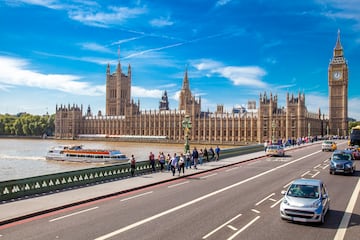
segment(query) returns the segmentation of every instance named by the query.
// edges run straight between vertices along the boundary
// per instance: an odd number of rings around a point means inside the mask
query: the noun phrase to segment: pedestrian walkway
[[[224,159],[220,159],[220,161],[206,162],[201,165],[198,165],[198,169],[185,169],[185,175],[178,176],[178,174],[172,175],[172,173],[167,171],[135,176],[124,179],[83,187],[41,195],[19,200],[2,203],[0,205],[0,226],[13,221],[16,219],[24,219],[30,216],[35,216],[39,214],[61,209],[67,206],[72,206],[89,201],[91,199],[100,199],[104,196],[116,195],[118,193],[126,192],[144,187],[149,186],[168,181],[204,172],[245,161],[260,158],[265,156],[265,154],[263,151],[257,152]]]

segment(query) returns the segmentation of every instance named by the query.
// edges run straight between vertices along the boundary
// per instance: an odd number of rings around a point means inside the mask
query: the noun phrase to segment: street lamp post
[[[276,143],[275,142],[275,126],[276,128],[275,120],[272,120],[272,144]]]
[[[310,139],[311,131],[310,132],[311,124],[309,121],[308,126],[308,139]]]
[[[185,115],[185,117],[183,121],[182,122],[182,126],[184,130],[184,135],[185,141],[184,148],[186,154],[190,149],[189,140],[189,133],[192,127],[190,117],[189,115]]]

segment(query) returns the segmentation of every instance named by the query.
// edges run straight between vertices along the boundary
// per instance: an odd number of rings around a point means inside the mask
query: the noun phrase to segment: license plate
[[[306,222],[306,219],[295,217],[292,218],[293,221],[302,222]]]

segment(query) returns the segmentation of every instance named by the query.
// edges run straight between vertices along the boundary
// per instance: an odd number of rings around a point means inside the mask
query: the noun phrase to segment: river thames
[[[119,142],[93,141],[73,141],[46,139],[29,139],[7,138],[0,138],[0,181],[3,181],[56,173],[101,166],[100,164],[78,163],[69,163],[54,161],[48,161],[44,158],[47,152],[53,146],[69,144],[77,144],[82,145],[86,148],[107,149],[116,149],[127,155],[129,157],[133,154],[138,161],[148,159],[150,151],[154,153],[156,157],[161,150],[164,154],[178,152],[176,153],[182,152],[184,148],[184,144],[171,144],[149,143]],[[199,148],[203,146],[195,146]]]

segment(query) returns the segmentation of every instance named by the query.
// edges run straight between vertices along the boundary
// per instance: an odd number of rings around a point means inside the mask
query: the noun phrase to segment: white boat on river
[[[118,150],[94,149],[86,149],[81,146],[83,145],[62,145],[53,147],[47,152],[46,156],[46,160],[64,161],[73,162],[99,163],[119,163],[126,162],[130,159],[126,155],[122,153]]]

